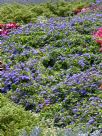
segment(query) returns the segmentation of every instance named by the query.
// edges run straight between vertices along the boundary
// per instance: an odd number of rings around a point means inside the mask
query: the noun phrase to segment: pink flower
[[[15,28],[15,29],[20,26],[13,22],[11,23],[9,23],[5,25],[7,29],[11,29]]]
[[[81,14],[82,13],[86,12],[90,10],[89,8],[84,8],[81,10]]]
[[[12,29],[16,29],[20,26],[19,25],[13,22],[6,24],[0,24],[0,36],[6,36],[11,30]]]
[[[8,30],[2,30],[0,34],[2,36],[6,36],[8,34]]]
[[[100,44],[101,48],[100,47],[100,52],[102,52],[102,27],[98,29],[97,32],[94,33],[93,36],[98,44]]]

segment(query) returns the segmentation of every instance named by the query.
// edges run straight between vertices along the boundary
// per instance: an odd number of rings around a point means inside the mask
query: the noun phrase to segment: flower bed
[[[48,19],[44,22],[30,23],[24,27],[20,27],[11,32],[7,37],[1,37],[1,55],[3,62],[5,65],[5,70],[0,71],[1,77],[1,88],[0,92],[6,95],[6,96],[17,104],[23,105],[25,108],[25,110],[29,110],[33,113],[39,114],[41,119],[44,118],[44,122],[47,122],[48,126],[52,128],[52,121],[54,127],[64,128],[65,127],[72,128],[82,123],[89,128],[89,132],[99,129],[100,131],[102,127],[102,118],[101,120],[102,112],[102,92],[101,94],[102,86],[102,54],[99,50],[99,44],[102,45],[102,14],[100,10],[94,11],[83,13],[85,14],[78,14],[72,17],[66,17],[52,18]],[[1,26],[2,29],[5,26]]]

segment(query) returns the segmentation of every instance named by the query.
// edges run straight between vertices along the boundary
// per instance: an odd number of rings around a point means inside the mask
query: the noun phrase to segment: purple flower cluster
[[[102,2],[102,0],[96,0],[96,4],[101,4]]]
[[[0,54],[4,63],[6,67],[5,70],[0,71],[0,93],[7,93],[11,92],[9,96],[15,103],[20,104],[24,106],[26,110],[31,110],[37,113],[40,112],[45,118],[49,117],[48,112],[50,115],[50,117],[54,119],[54,125],[56,126],[63,127],[69,125],[77,124],[79,122],[88,123],[88,125],[96,125],[95,122],[100,123],[101,111],[98,109],[102,108],[102,100],[99,88],[101,84],[102,74],[102,65],[101,61],[102,59],[102,55],[98,51],[99,48],[97,42],[96,44],[94,40],[91,35],[93,31],[102,25],[102,14],[99,10],[97,13],[94,10],[92,13],[80,14],[73,17],[50,18],[46,23],[39,23],[34,24],[30,23],[29,24],[10,33],[10,35],[6,37],[2,37],[0,42],[1,48],[1,52]]]

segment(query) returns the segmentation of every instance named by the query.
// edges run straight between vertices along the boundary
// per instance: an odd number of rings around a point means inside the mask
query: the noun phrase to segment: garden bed
[[[79,126],[82,126],[83,133],[91,134],[96,133],[101,133],[102,127],[102,52],[101,48],[102,44],[102,15],[101,8],[98,8],[102,3],[90,3],[88,9],[88,5],[84,7],[82,6],[80,12],[78,7],[73,7],[72,13],[65,16],[61,16],[60,14],[55,17],[37,16],[35,22],[30,22],[25,25],[24,18],[16,22],[14,26],[18,23],[17,27],[13,28],[13,25],[6,34],[1,34],[0,41],[1,50],[0,54],[1,58],[0,77],[1,75],[0,84],[0,95],[6,100],[10,100],[11,106],[13,101],[17,106],[18,104],[17,108],[22,105],[24,114],[35,115],[36,122],[31,121],[30,125],[27,129],[26,127],[29,123],[23,126],[18,123],[17,126],[12,125],[15,121],[16,117],[11,119],[12,113],[4,122],[4,124],[0,122],[0,126],[3,126],[0,132],[1,136],[7,136],[7,131],[12,131],[13,127],[17,132],[15,136],[19,134],[25,129],[25,133],[31,130],[34,125],[34,134],[36,130],[39,135],[43,135],[46,127],[46,131],[49,130],[49,133],[51,136],[50,130],[55,132],[55,136],[59,135],[54,129],[61,129],[61,136],[67,133],[71,134],[71,130],[75,129]],[[8,19],[10,24],[11,25],[14,18],[8,16],[7,21],[2,19],[2,23],[1,30],[8,30]],[[5,124],[7,119],[11,122],[11,127]],[[96,9],[92,10],[92,5]],[[41,134],[39,129],[43,129]],[[14,136],[11,132],[9,136]],[[0,100],[0,104],[4,102]],[[2,111],[2,107],[0,107],[0,111]],[[30,21],[33,20],[31,16]],[[18,125],[20,130],[18,132]],[[46,132],[46,136],[49,134],[47,132]],[[78,11],[77,13],[73,13],[76,11]],[[51,5],[55,7],[55,5]],[[30,16],[33,14],[29,14]],[[5,125],[5,129],[3,128]],[[2,117],[3,119],[3,112]]]

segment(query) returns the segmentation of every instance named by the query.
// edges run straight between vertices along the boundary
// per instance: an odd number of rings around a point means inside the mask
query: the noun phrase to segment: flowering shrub
[[[0,35],[3,36],[7,35],[11,30],[12,29],[16,29],[20,26],[18,24],[11,22],[13,23],[4,24],[0,24]]]
[[[100,44],[101,47],[102,45],[102,28],[99,28],[95,34],[94,35],[94,36],[96,40],[96,42]]]
[[[97,43],[100,44],[100,48],[101,46],[100,51],[101,53],[102,51],[102,28],[100,28],[97,30],[98,31],[94,33],[94,37]]]

